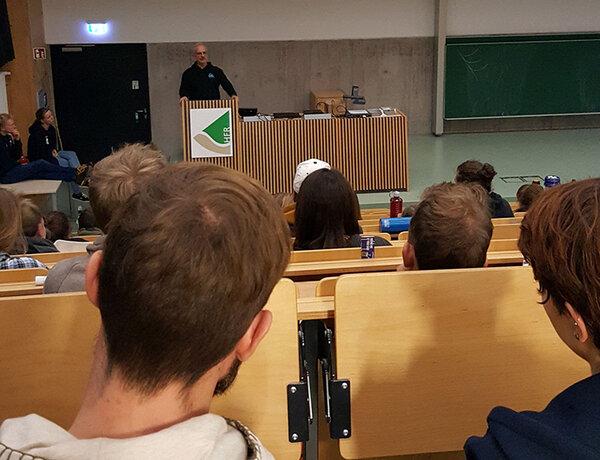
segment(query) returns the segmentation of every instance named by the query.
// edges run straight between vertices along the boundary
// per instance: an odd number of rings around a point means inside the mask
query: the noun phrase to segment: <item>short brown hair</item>
[[[409,242],[414,246],[417,265],[419,269],[443,269],[481,267],[485,264],[487,251],[491,238],[493,228],[485,191],[481,187],[469,185],[445,182],[426,189],[410,222],[409,235]]]
[[[565,311],[565,302],[569,302],[581,315],[593,338],[595,346],[600,349],[600,179],[596,178],[563,184],[549,189],[534,203],[522,221],[519,242],[519,248],[532,267],[536,279],[539,283],[539,290],[547,294],[545,302],[551,297],[556,307],[561,314]]]
[[[39,223],[43,220],[43,216],[38,206],[29,199],[21,198],[20,208],[21,212],[21,218],[23,234],[28,237],[33,237],[36,235]]]
[[[46,224],[47,229],[49,230],[49,234],[48,238],[53,242],[59,239],[66,240],[71,239],[71,225],[66,215],[61,211],[52,211],[47,213],[45,218]]]
[[[521,186],[516,193],[516,197],[518,201],[519,205],[518,212],[526,212],[531,206],[536,199],[544,192],[544,188],[539,184],[526,184]]]
[[[96,164],[91,173],[89,187],[90,204],[92,208],[99,228],[106,233],[113,213],[135,192],[136,183],[141,179],[155,173],[166,166],[167,162],[162,153],[148,145],[137,143],[124,146]]]
[[[487,192],[491,192],[491,183],[496,174],[497,174],[493,166],[488,163],[484,163],[474,160],[467,160],[459,165],[456,172],[456,182],[461,183],[473,183],[481,185]]]
[[[9,190],[0,188],[0,252],[12,253],[21,253],[25,252],[26,248],[25,242],[22,236],[21,211],[20,206],[20,199]]]
[[[144,394],[152,394],[174,380],[190,386],[207,371],[231,352],[254,318],[264,306],[273,288],[281,277],[290,257],[289,231],[282,212],[270,194],[257,182],[240,173],[215,165],[191,163],[180,163],[167,167],[142,183],[137,191],[115,214],[108,234],[99,279],[99,306],[104,327],[109,371],[116,369],[129,386]]]

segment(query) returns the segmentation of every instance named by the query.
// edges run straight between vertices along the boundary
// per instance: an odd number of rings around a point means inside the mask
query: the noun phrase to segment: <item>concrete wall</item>
[[[224,70],[236,88],[242,107],[256,107],[263,113],[298,111],[309,108],[311,90],[341,89],[349,93],[353,84],[360,85],[360,94],[365,96],[368,107],[389,106],[400,107],[408,117],[410,131],[425,133],[430,130],[433,51],[433,38],[397,38],[393,39],[309,41],[208,43],[209,58]],[[177,93],[182,71],[191,64],[191,43],[173,44],[148,44],[148,58],[153,140],[165,151],[177,158],[181,156],[181,119]]]
[[[226,41],[319,40],[336,39],[433,36],[433,14],[434,0],[306,0],[302,1],[284,0],[241,1],[237,0],[180,0],[169,3],[162,0],[43,0],[45,17],[46,37],[49,43],[81,43],[92,42],[115,43],[160,43],[165,42]],[[85,22],[107,22],[109,30],[105,36],[97,37],[88,35],[85,29]]]

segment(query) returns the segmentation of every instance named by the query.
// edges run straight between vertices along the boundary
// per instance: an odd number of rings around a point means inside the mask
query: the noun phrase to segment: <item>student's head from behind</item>
[[[445,182],[428,188],[424,192],[410,223],[408,240],[403,249],[404,266],[408,269],[417,269],[421,270],[484,267],[493,228],[485,191],[480,186]]]
[[[341,173],[337,170],[321,169],[310,174],[304,181],[297,197],[295,215],[295,248],[302,249],[319,249],[344,247],[348,245],[348,236],[360,233],[358,222],[360,218],[360,210],[357,197],[351,186]]]
[[[598,353],[600,346],[600,179],[596,178],[563,184],[545,191],[529,210],[522,221],[519,243],[519,248],[532,268],[542,294],[545,309],[559,335],[570,348],[590,362],[600,360]]]
[[[137,183],[147,177],[156,173],[166,166],[167,162],[162,153],[148,145],[137,143],[126,145],[100,161],[94,167],[90,176],[89,191],[90,204],[96,219],[97,226],[105,233],[107,232],[112,216],[135,191]]]
[[[54,242],[59,239],[66,240],[70,239],[71,235],[71,225],[67,217],[63,212],[59,211],[50,211],[46,216],[46,226],[49,231],[49,239]]]
[[[516,197],[519,204],[517,211],[520,212],[526,212],[530,208],[534,201],[538,199],[544,191],[544,188],[539,184],[526,184],[521,186],[516,193]]]
[[[294,198],[296,198],[304,181],[308,176],[316,171],[323,169],[327,169],[330,170],[331,168],[330,164],[324,161],[317,159],[313,158],[302,162],[297,165],[295,175],[293,181],[293,188]]]
[[[271,313],[262,310],[273,288],[282,275],[290,256],[289,230],[280,208],[269,193],[257,182],[235,171],[213,165],[182,163],[165,168],[144,182],[114,217],[103,253],[94,254],[88,266],[87,281],[88,296],[99,306],[104,330],[109,373],[116,372],[128,387],[148,396],[172,383],[180,384],[184,390],[196,382],[209,370],[228,362],[228,368],[219,378],[226,377],[230,368],[240,361],[247,359],[270,326]]]
[[[25,253],[26,246],[22,237],[22,227],[21,218],[20,199],[7,189],[0,188],[0,252],[11,253]]]
[[[78,226],[79,230],[90,229],[97,228],[96,220],[93,212],[91,208],[86,208],[79,214],[78,219]]]
[[[487,192],[491,192],[491,184],[493,179],[497,173],[492,165],[474,160],[469,160],[460,164],[457,169],[455,179],[456,183],[473,183],[481,185]]]
[[[23,233],[26,237],[31,237],[46,238],[46,229],[43,216],[38,206],[29,199],[22,198],[20,203],[22,227]]]

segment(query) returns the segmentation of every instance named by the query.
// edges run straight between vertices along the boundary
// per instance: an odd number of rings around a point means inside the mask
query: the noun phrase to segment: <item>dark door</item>
[[[146,44],[104,44],[102,45],[51,45],[52,69],[55,100],[55,112],[64,150],[75,150],[82,162],[96,162],[110,154],[111,150],[123,143],[151,141],[147,59]]]

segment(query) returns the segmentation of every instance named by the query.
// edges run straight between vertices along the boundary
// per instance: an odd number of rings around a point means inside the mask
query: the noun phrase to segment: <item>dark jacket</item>
[[[596,459],[600,457],[600,375],[594,375],[573,385],[554,398],[542,412],[525,411],[518,412],[502,407],[493,408],[488,417],[488,430],[484,437],[472,437],[467,440],[464,447],[467,460],[478,459]]]
[[[52,152],[54,150],[58,150],[56,129],[51,124],[46,131],[42,126],[41,122],[36,120],[29,128],[28,150],[27,155],[30,162],[42,159],[58,165],[57,159],[53,157]]]
[[[489,205],[492,218],[515,217],[509,203],[498,194],[494,192],[489,192]]]
[[[42,253],[58,252],[58,250],[50,240],[42,238],[36,237],[26,237],[27,245],[27,254]]]
[[[0,177],[13,168],[18,165],[17,160],[22,156],[22,144],[20,140],[14,140],[11,135],[0,135]]]
[[[216,100],[220,99],[219,85],[221,86],[229,96],[236,95],[235,89],[222,70],[208,62],[203,70],[195,63],[183,72],[179,92],[180,97],[186,97],[190,100]]]

